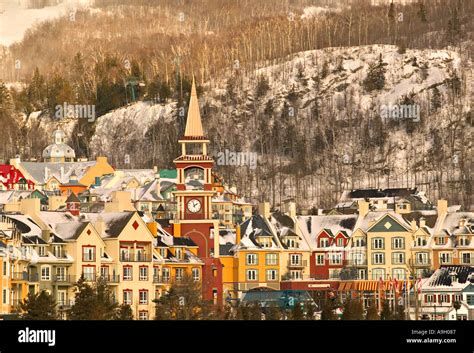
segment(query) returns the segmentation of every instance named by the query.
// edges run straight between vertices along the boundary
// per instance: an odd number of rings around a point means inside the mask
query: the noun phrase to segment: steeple
[[[193,77],[192,86],[188,112],[185,131],[184,138],[204,138],[200,113],[199,108],[199,104],[196,89],[194,75]]]

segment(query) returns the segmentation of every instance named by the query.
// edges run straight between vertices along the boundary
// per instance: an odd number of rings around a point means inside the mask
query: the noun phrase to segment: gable
[[[408,230],[396,220],[394,218],[387,214],[388,215],[385,215],[367,230],[367,232],[407,232]]]

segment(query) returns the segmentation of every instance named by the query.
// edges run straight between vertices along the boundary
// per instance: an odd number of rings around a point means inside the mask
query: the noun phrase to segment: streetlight
[[[436,303],[435,305],[434,303],[434,320],[437,320]]]

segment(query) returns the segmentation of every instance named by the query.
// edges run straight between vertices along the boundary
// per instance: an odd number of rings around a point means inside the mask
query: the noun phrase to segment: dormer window
[[[470,243],[469,238],[466,236],[463,236],[459,237],[459,245],[462,246],[468,246]]]
[[[423,237],[417,237],[416,240],[416,246],[425,246],[427,243],[425,238]]]
[[[181,260],[183,257],[183,249],[181,248],[176,248],[175,251],[175,257],[179,260]]]
[[[38,252],[39,256],[42,256],[40,257],[46,256],[46,248],[43,246],[39,246],[38,248]]]
[[[321,238],[323,239],[320,239],[320,247],[323,248],[328,247],[329,245],[329,239],[325,238]]]

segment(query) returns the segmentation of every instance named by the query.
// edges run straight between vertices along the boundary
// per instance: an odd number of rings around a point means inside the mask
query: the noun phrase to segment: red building
[[[8,190],[34,190],[35,184],[31,180],[27,180],[20,170],[15,167],[11,165],[0,165],[0,184]]]
[[[317,236],[315,240],[317,244],[317,249],[311,254],[310,271],[311,277],[317,279],[340,279],[340,271],[347,265],[346,252],[345,250],[349,242],[349,236],[345,231],[341,230],[334,234],[330,229],[323,229]]]
[[[212,197],[214,196],[212,170],[214,163],[213,159],[206,153],[210,141],[204,137],[195,85],[193,81],[185,132],[183,137],[178,141],[181,146],[181,155],[174,160],[177,171],[177,178],[176,191],[173,192],[177,206],[176,216],[173,221],[173,235],[177,237],[181,236],[190,238],[198,247],[198,255],[204,262],[202,287],[204,300],[212,300],[216,303],[222,303],[222,265],[219,259],[219,243],[217,238],[211,237],[211,230],[218,229],[218,220],[214,220],[212,214]]]

